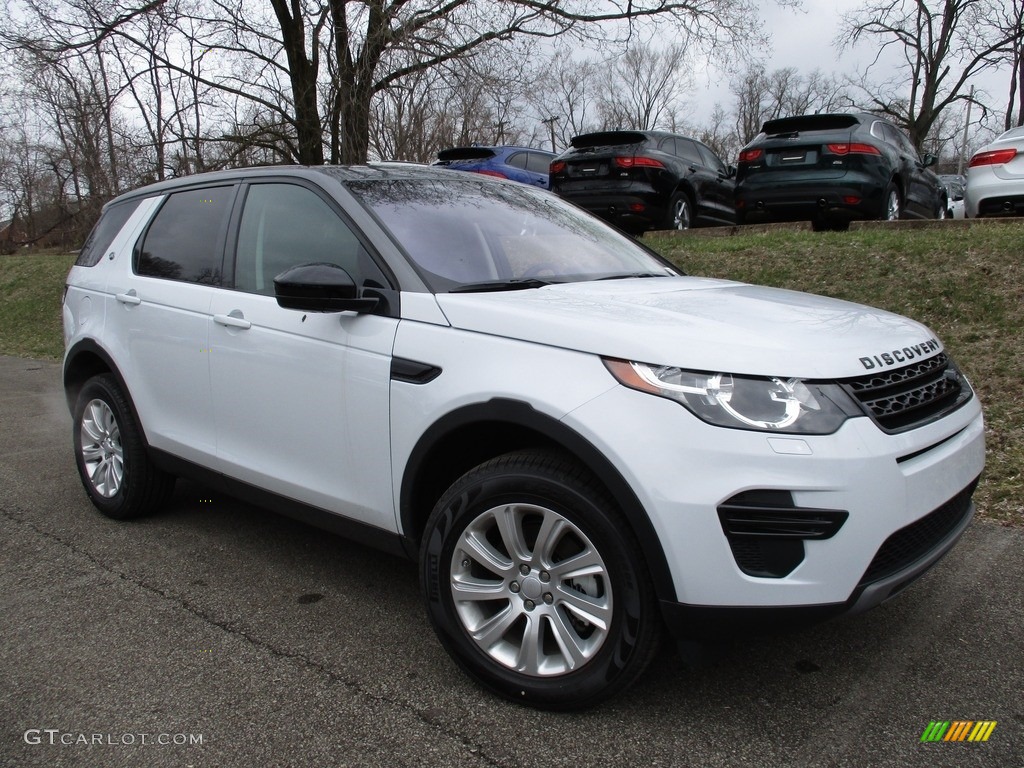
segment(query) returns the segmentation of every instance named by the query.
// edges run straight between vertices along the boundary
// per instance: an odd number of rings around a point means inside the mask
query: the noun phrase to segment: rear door
[[[131,367],[125,377],[150,445],[202,465],[212,465],[216,455],[213,410],[210,397],[209,338],[210,305],[222,282],[225,233],[237,186],[230,184],[187,189],[167,195],[134,247],[130,266],[111,275],[110,292],[115,298],[108,319],[107,342],[118,347],[114,356]]]
[[[225,474],[260,488],[388,530],[396,530],[390,470],[389,405],[391,354],[398,322],[386,297],[397,297],[363,239],[334,200],[316,186],[297,179],[254,183],[244,188],[244,203],[236,220],[237,236],[229,246],[234,253],[233,290],[220,292],[212,303],[209,354],[219,465]],[[314,313],[280,308],[274,296],[273,277],[290,268],[304,263],[332,263],[343,267],[363,290],[381,296],[380,314]]]

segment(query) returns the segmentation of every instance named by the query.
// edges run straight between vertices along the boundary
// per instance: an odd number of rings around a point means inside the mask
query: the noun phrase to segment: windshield
[[[572,282],[623,277],[676,275],[680,273],[640,244],[552,194],[522,185],[461,178],[457,179],[386,179],[348,182],[347,186],[381,221],[414,264],[430,288],[436,292],[529,288],[551,283]]]

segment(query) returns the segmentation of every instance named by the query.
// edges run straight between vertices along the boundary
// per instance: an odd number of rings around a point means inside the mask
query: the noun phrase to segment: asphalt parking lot
[[[420,603],[415,566],[210,492],[199,485],[180,483],[170,510],[139,522],[117,523],[101,517],[87,501],[74,469],[58,364],[0,356],[0,765],[7,766],[725,766],[1024,766],[1024,531],[976,522],[945,561],[897,598],[870,613],[785,636],[739,639],[715,648],[704,666],[690,669],[667,647],[637,686],[603,707],[584,713],[551,715],[496,700],[463,677],[433,638]],[[996,721],[988,742],[921,742],[931,721]]]

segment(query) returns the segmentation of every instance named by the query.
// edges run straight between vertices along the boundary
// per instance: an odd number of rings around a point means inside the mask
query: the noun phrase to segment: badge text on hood
[[[876,355],[858,358],[866,370],[891,366],[908,362],[917,358],[923,357],[939,350],[941,346],[937,340],[933,338],[920,344],[880,353]]]

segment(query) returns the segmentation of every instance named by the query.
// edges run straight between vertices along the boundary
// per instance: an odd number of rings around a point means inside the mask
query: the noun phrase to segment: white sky
[[[761,16],[772,38],[773,46],[765,61],[765,70],[770,71],[792,66],[805,75],[818,68],[825,74],[855,75],[874,59],[879,50],[863,43],[840,54],[833,44],[839,30],[842,14],[863,6],[863,0],[804,0],[804,10],[782,9],[770,2],[762,5]],[[704,71],[695,71],[692,99],[696,114],[709,114],[717,101],[730,112],[733,98],[728,90],[730,76],[710,66]],[[988,90],[988,105],[1001,114],[1004,109],[1010,74],[1006,71],[980,79],[975,85]],[[880,80],[883,70],[877,67],[872,71],[872,80]]]

